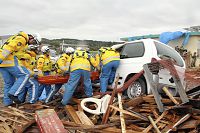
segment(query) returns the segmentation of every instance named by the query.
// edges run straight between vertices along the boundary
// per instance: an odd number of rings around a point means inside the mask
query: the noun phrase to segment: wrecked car
[[[180,54],[174,49],[171,47],[165,44],[153,39],[142,39],[140,40],[133,41],[129,42],[126,42],[122,44],[117,44],[112,46],[112,48],[114,48],[120,52],[120,64],[116,72],[116,77],[119,73],[120,78],[118,87],[122,87],[127,80],[137,73],[138,73],[143,69],[143,65],[151,62],[151,59],[154,58],[158,60],[160,60],[164,57],[166,58],[173,59],[176,63],[175,69],[176,67],[180,72],[181,70],[183,75],[186,66],[184,61]],[[133,98],[145,94],[150,94],[151,92],[148,81],[146,80],[146,76],[144,73],[142,76],[133,83],[127,88],[126,93],[129,98]],[[160,88],[164,86],[165,85],[169,87],[173,95],[176,95],[175,89],[175,85],[171,75],[170,75],[169,71],[165,70],[166,69],[161,69],[159,72],[159,84]],[[181,80],[181,81],[184,85],[184,76],[180,74]],[[112,87],[114,87],[114,84],[112,84]]]

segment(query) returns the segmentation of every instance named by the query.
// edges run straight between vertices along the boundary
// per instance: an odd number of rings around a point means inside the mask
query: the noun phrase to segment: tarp
[[[187,43],[188,44],[189,39],[190,35],[190,32],[186,32],[185,34],[185,38],[182,44],[184,47]]]
[[[177,32],[164,32],[160,34],[159,39],[160,42],[167,44],[169,43],[169,41],[180,38],[182,36],[183,36],[184,33],[180,31],[175,31]]]

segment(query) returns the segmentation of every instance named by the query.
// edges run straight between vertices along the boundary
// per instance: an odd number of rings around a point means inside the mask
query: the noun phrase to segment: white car
[[[119,73],[120,78],[118,87],[122,87],[126,81],[130,78],[135,74],[141,72],[139,71],[143,70],[143,65],[147,63],[150,63],[152,58],[155,58],[159,60],[162,59],[159,57],[165,57],[173,59],[177,64],[176,68],[179,68],[179,71],[183,71],[181,72],[184,73],[185,67],[185,63],[183,59],[177,51],[171,47],[156,40],[150,39],[141,39],[143,40],[139,40],[128,42],[126,42],[122,44],[113,45],[112,47],[119,51],[120,51],[120,64],[116,72],[116,77]],[[144,74],[135,82],[128,87],[127,92],[128,97],[131,98],[139,96],[143,94],[150,94],[151,92],[148,81],[146,79],[146,75]],[[159,72],[159,82],[161,86],[166,85],[170,87],[172,92],[176,95],[173,91],[175,87],[175,85],[172,79],[172,77],[166,69],[161,69]],[[181,81],[184,85],[184,78],[182,78]],[[114,87],[114,83],[113,82],[112,87]],[[183,75],[180,77],[184,77]]]

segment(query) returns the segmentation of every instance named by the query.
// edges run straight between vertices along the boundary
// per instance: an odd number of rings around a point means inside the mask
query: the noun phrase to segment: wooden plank
[[[163,90],[166,94],[174,103],[174,104],[178,105],[181,104],[177,101],[176,100],[173,96],[169,91],[167,87],[164,87],[162,88]]]
[[[142,132],[145,128],[137,126],[138,125],[132,124],[128,126],[127,125],[127,129],[131,129],[135,131]]]
[[[22,133],[28,128],[36,122],[35,120],[36,119],[32,120],[22,126],[22,128],[17,128],[16,132],[18,133]]]
[[[6,131],[6,133],[13,133],[13,131],[5,121],[3,124],[3,126]]]
[[[126,133],[126,126],[124,116],[122,112],[120,112],[120,116],[121,126],[122,133]],[[118,99],[119,109],[122,109],[123,110],[122,102],[121,99],[122,93],[118,93]]]
[[[80,111],[84,112],[84,111],[80,104],[77,105],[78,111]]]
[[[190,118],[191,114],[187,114],[184,116],[175,123],[174,123],[171,125],[169,125],[162,130],[161,132],[169,133],[171,131],[179,125],[184,122]]]
[[[135,98],[134,98],[123,104],[125,108],[126,107],[134,107],[138,105],[139,105],[144,102],[144,101],[142,97],[137,97]]]
[[[76,113],[76,112],[72,106],[70,105],[66,105],[65,108],[65,110],[67,114],[71,121],[72,121],[78,124],[81,124],[81,122],[79,118]]]
[[[178,127],[178,129],[190,129],[197,128],[197,127],[200,123],[200,121],[198,120],[196,120],[192,119],[194,120],[189,120],[185,122]]]
[[[87,125],[93,125],[94,126],[93,122],[86,116],[84,112],[80,111],[76,111],[76,113],[80,120],[82,124]]]
[[[118,75],[115,82],[115,86],[112,92],[111,98],[109,102],[108,107],[104,115],[103,116],[101,124],[102,122],[102,124],[106,124],[108,120],[110,113],[111,109],[109,105],[112,105],[116,92],[117,91],[117,87],[119,79],[119,75]]]
[[[123,113],[134,117],[142,120],[147,121],[147,120],[142,117],[139,116],[128,111],[121,109],[119,109],[119,108],[112,105],[110,105],[110,107],[118,111]]]
[[[169,111],[165,111],[156,119],[155,124],[161,120],[168,112]],[[153,126],[150,124],[144,131],[143,129],[143,133],[148,133],[151,129]]]
[[[152,125],[157,133],[161,133],[157,126],[156,125],[154,121],[151,117],[152,116],[148,116],[148,118],[150,121]]]

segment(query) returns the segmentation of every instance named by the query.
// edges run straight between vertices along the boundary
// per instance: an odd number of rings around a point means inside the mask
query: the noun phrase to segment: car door
[[[171,59],[176,63],[175,67],[178,73],[182,83],[185,84],[184,81],[185,64],[184,60],[183,59],[177,51],[171,47],[167,45],[157,41],[154,41],[157,53],[157,58],[160,59],[166,58]],[[159,72],[159,81],[160,83],[168,85],[173,87],[176,85],[170,80],[172,76],[170,75],[169,71],[165,69],[161,69]]]
[[[144,61],[145,62],[149,62],[150,58],[146,55],[145,43],[144,45],[143,41],[137,41],[135,42],[129,42],[124,45],[121,47],[120,58],[120,64],[116,72],[116,74],[119,74],[121,78],[122,76],[121,84],[122,86],[127,76],[132,73],[136,73],[140,72],[143,68]]]

